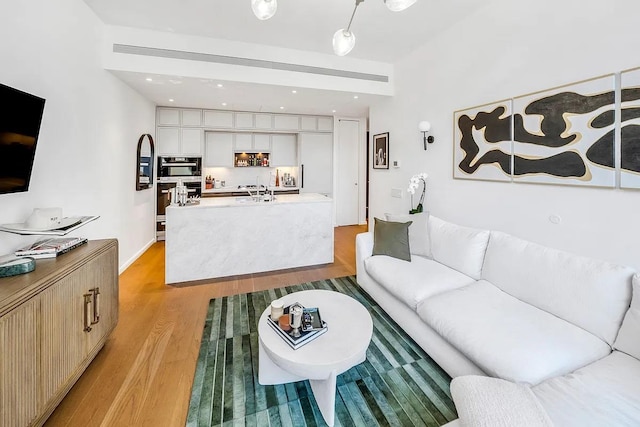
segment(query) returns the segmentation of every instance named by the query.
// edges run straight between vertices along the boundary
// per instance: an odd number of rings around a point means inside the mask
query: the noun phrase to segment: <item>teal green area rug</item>
[[[278,385],[261,386],[258,382],[258,345],[257,322],[265,308],[275,299],[292,292],[315,289],[333,290],[351,296],[364,305],[371,314],[374,327],[372,340],[367,352],[367,360],[340,375],[337,380],[336,411],[335,426],[440,426],[457,417],[449,388],[451,379],[357,284],[354,276],[345,277],[214,299],[210,300],[194,381],[187,420],[187,427],[230,426],[326,426],[307,381]]]

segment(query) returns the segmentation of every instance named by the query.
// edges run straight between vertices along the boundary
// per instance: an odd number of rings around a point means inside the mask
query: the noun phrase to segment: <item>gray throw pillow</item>
[[[372,255],[384,255],[407,261],[411,261],[411,256],[409,242],[409,234],[408,230],[412,222],[392,222],[374,218],[374,243]]]

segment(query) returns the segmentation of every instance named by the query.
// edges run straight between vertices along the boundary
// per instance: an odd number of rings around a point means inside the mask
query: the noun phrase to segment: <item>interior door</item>
[[[336,178],[339,185],[336,186],[335,202],[336,210],[336,222],[338,226],[359,224],[359,190],[358,186],[359,178],[359,153],[358,146],[360,121],[339,119],[337,134]]]
[[[301,175],[299,184],[301,193],[318,193],[331,196],[333,188],[333,134],[326,134],[300,133],[300,151]]]

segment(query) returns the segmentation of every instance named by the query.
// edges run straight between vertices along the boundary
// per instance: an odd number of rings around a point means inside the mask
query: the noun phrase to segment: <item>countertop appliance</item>
[[[165,212],[166,207],[170,205],[170,192],[172,188],[176,187],[178,182],[182,182],[187,188],[187,197],[202,196],[202,157],[158,157],[157,209],[156,214],[156,236],[157,240],[165,240],[165,223],[166,219]]]

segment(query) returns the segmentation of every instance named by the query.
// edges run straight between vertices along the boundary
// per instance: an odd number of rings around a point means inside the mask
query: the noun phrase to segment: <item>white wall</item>
[[[637,29],[640,3],[635,0],[614,0],[607,2],[588,0],[520,2],[508,0],[489,1],[472,16],[455,23],[445,32],[396,64],[396,94],[394,98],[372,107],[370,117],[371,135],[390,131],[390,160],[400,160],[403,167],[387,171],[371,170],[371,217],[381,217],[386,212],[406,212],[410,207],[406,191],[409,176],[423,171],[429,174],[426,208],[436,215],[464,225],[502,230],[547,245],[640,268],[639,221],[640,191],[585,188],[561,186],[453,180],[453,111],[639,66],[640,33]],[[429,120],[436,140],[425,153],[417,126],[420,120]],[[391,188],[402,188],[404,199],[391,198]],[[562,223],[556,226],[549,221],[550,214],[562,217]]]
[[[137,140],[141,133],[155,133],[155,106],[103,69],[101,58],[103,24],[81,0],[2,2],[0,6],[2,21],[0,28],[0,82],[47,99],[37,149],[30,190],[26,193],[0,195],[0,223],[23,222],[34,207],[62,207],[64,216],[93,214],[102,217],[73,233],[91,238],[118,238],[120,245],[120,267],[124,266],[154,239],[155,190],[135,191],[135,161]],[[0,256],[36,239],[0,232]]]

